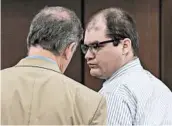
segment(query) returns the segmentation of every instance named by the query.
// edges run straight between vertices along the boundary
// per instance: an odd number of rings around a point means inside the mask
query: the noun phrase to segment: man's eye
[[[103,47],[105,46],[102,44],[96,44],[93,48],[97,49]]]
[[[91,46],[95,49],[98,49],[99,47],[99,45],[97,44]]]

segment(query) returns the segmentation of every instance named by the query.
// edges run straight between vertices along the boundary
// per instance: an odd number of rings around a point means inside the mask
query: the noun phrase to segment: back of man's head
[[[31,24],[29,33],[27,39],[27,45],[29,49],[32,46],[39,46],[46,50],[50,51],[51,52],[55,55],[59,55],[64,51],[67,46],[73,42],[74,42],[78,43],[82,38],[83,29],[82,28],[80,20],[78,18],[74,12],[66,8],[56,6],[58,7],[46,7],[39,12],[34,18]]]

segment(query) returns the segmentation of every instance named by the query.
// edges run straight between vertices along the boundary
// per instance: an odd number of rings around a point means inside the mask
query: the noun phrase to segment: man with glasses
[[[83,36],[83,31],[80,20],[74,12],[66,8],[57,6],[58,7],[47,7],[41,10],[34,18],[31,24],[30,29],[28,36],[27,42],[28,52],[28,56],[24,58],[15,66],[1,71],[2,84],[1,99],[1,124],[4,125],[102,125],[106,124],[106,105],[105,98],[99,94],[86,87],[79,83],[69,78],[63,74],[65,71],[76,49],[76,48]]]
[[[108,121],[107,119],[109,125],[172,125],[172,94],[170,90],[159,80],[149,72],[143,68],[138,57],[138,47],[139,43],[138,36],[135,23],[131,16],[128,13],[121,9],[115,8],[108,8],[97,13],[92,17],[86,28],[85,35],[84,44],[80,47],[85,55],[85,58],[90,69],[90,74],[95,77],[106,80],[103,84],[102,88],[99,92],[105,96],[107,100],[108,108]]]

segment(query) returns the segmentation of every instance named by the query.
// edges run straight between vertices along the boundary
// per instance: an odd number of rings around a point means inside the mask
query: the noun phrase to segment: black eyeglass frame
[[[97,49],[103,46],[100,46],[107,43],[109,43],[113,42],[113,45],[116,46],[119,44],[119,41],[116,41],[112,39],[113,40],[108,40],[99,42],[93,43],[89,45],[83,44],[81,44],[81,49],[84,54],[86,54],[89,48],[90,49],[91,47],[91,49],[95,48],[93,49]]]

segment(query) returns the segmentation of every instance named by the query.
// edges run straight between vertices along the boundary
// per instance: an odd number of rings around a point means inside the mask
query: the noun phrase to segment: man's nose
[[[94,54],[89,50],[91,49],[88,49],[85,55],[85,58],[87,61],[94,58]]]

